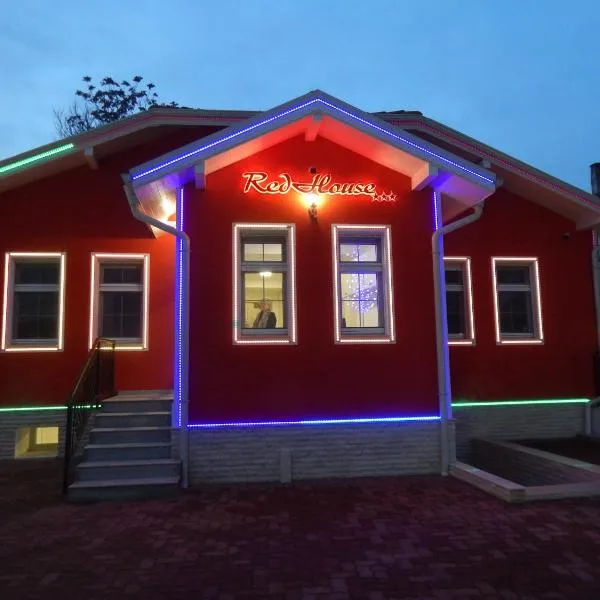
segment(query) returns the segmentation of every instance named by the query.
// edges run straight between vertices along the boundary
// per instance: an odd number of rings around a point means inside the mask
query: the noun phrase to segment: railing
[[[67,414],[63,478],[63,493],[67,492],[68,486],[72,483],[75,464],[74,459],[80,449],[81,444],[89,418],[92,412],[100,408],[104,399],[115,395],[114,374],[115,352],[115,341],[106,339],[98,338],[94,343],[73,390],[67,402]]]

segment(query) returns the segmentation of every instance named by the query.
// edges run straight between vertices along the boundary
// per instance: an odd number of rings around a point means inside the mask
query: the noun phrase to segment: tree
[[[82,80],[87,86],[87,90],[76,90],[75,94],[77,98],[67,110],[54,110],[55,126],[59,137],[69,137],[115,121],[155,106],[178,107],[176,102],[164,103],[159,102],[154,83],[142,84],[143,77],[137,75],[132,78],[131,82],[124,80],[119,83],[111,77],[104,77],[96,87],[93,83],[91,77],[85,75]]]

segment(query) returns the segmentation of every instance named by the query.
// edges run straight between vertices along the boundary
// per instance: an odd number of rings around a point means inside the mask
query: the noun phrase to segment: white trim
[[[148,350],[149,324],[149,307],[150,273],[149,267],[150,259],[150,254],[120,253],[91,253],[90,280],[90,302],[88,347],[91,348],[98,335],[99,315],[98,316],[100,285],[99,277],[100,269],[100,263],[109,262],[143,262],[143,281],[142,285],[143,293],[142,329],[142,336],[140,340],[134,340],[130,341],[117,339],[115,349],[127,351]]]
[[[444,264],[449,263],[460,263],[464,278],[463,281],[463,291],[465,299],[465,322],[467,331],[465,337],[451,337],[449,333],[448,344],[458,346],[474,346],[476,339],[475,331],[474,308],[473,295],[472,276],[471,261],[470,257],[458,256],[444,256]]]
[[[493,294],[496,342],[499,345],[524,345],[543,344],[544,340],[539,269],[539,261],[537,257],[492,257],[492,266]],[[528,266],[533,277],[533,281],[530,280],[530,286],[532,298],[532,303],[534,331],[532,336],[526,337],[502,336],[500,330],[499,315],[498,290],[496,270],[496,265],[511,264]]]
[[[232,303],[233,309],[233,344],[238,345],[254,344],[263,345],[270,345],[274,344],[287,345],[297,343],[296,287],[295,242],[295,224],[251,223],[234,223],[232,235],[233,253],[233,299]],[[285,233],[287,240],[287,305],[288,310],[287,317],[288,323],[287,332],[280,334],[271,334],[267,336],[263,336],[259,338],[242,335],[240,298],[241,280],[241,255],[240,234],[245,231],[270,232]]]
[[[394,306],[393,301],[393,289],[391,239],[391,225],[368,225],[362,224],[356,225],[332,224],[332,246],[334,318],[334,343],[366,344],[377,343],[395,343],[396,339]],[[370,333],[360,334],[362,333],[342,334],[340,326],[340,296],[339,281],[338,240],[340,231],[351,234],[355,232],[359,235],[372,234],[381,238],[382,242],[382,270],[385,292],[385,316],[384,332],[381,336]]]
[[[66,275],[66,252],[7,252],[5,256],[2,333],[0,349],[7,352],[17,352],[62,351],[64,347],[64,319]],[[20,341],[15,343],[12,337],[12,312],[14,297],[14,267],[15,259],[38,260],[42,262],[59,262],[59,276],[58,289],[59,301],[58,306],[57,339],[46,343],[42,340],[36,340],[29,343]]]

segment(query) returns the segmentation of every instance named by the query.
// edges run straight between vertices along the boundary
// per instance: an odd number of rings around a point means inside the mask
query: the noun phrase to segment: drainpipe
[[[594,363],[595,397],[586,405],[585,420],[586,435],[591,436],[593,432],[592,415],[592,409],[596,407],[600,402],[600,293],[600,255],[599,257],[600,248],[598,230],[594,229],[592,232],[593,238],[593,246],[591,254],[591,261],[593,281],[594,301],[596,320],[596,351],[594,357]],[[600,196],[600,163],[595,163],[590,166],[592,195]]]
[[[183,270],[181,283],[182,287],[181,291],[183,299],[183,305],[181,311],[181,330],[182,342],[181,371],[182,375],[181,392],[180,458],[182,462],[182,487],[187,488],[189,484],[189,444],[188,413],[189,401],[188,388],[189,340],[189,272],[190,238],[186,233],[148,215],[141,210],[136,196],[126,176],[122,176],[125,182],[124,188],[133,216],[138,220],[174,236],[182,242],[183,257],[182,255]]]
[[[444,235],[463,227],[479,219],[483,213],[484,201],[474,207],[474,212],[467,216],[437,229],[432,235],[432,248],[435,302],[438,383],[438,395],[441,420],[441,457],[442,475],[448,475],[450,463],[455,460],[454,451],[450,445],[449,424],[452,419],[452,409],[451,402],[452,398],[449,365],[449,355],[445,280],[444,257]],[[435,226],[438,227],[438,221],[441,217],[441,194],[434,189],[433,193],[434,211],[436,218]]]

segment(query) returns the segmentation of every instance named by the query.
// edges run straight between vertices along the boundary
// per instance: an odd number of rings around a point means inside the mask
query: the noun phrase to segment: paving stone
[[[28,600],[71,597],[110,600],[122,598],[185,600],[189,598],[279,600],[469,600],[549,600],[554,599],[597,600],[600,578],[597,563],[600,535],[600,511],[597,501],[586,499],[509,506],[452,478],[432,477],[374,478],[286,485],[241,485],[183,491],[176,500],[78,505],[65,504],[60,497],[60,464],[52,461],[0,462],[0,600]]]

